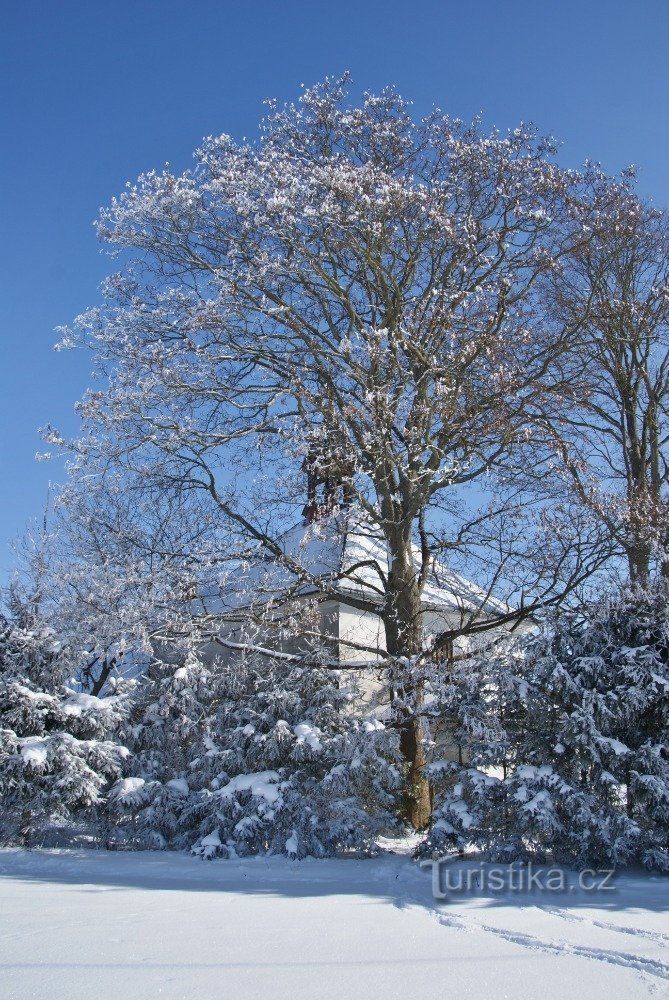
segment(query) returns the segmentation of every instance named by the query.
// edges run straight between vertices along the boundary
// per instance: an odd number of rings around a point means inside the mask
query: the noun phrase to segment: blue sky
[[[254,135],[264,98],[295,99],[301,86],[351,69],[356,90],[374,90],[390,83],[415,104],[417,115],[435,105],[463,119],[482,111],[487,124],[505,128],[530,119],[563,142],[561,161],[575,167],[589,156],[613,172],[632,162],[638,165],[640,191],[660,205],[669,206],[669,2],[665,0],[552,0],[479,0],[478,4],[441,0],[329,0],[110,0],[106,2],[26,1],[5,4],[0,43],[0,127],[4,142],[0,166],[0,460],[0,575],[12,565],[9,545],[42,510],[49,481],[63,478],[60,465],[33,461],[42,446],[36,429],[50,421],[69,435],[77,428],[73,405],[87,384],[90,359],[83,354],[52,352],[53,329],[97,301],[97,286],[114,264],[100,253],[92,225],[99,208],[141,171],[169,163],[184,169],[201,137],[208,134]]]

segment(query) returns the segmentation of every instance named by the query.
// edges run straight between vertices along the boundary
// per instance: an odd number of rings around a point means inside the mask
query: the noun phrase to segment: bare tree
[[[279,535],[296,511],[295,481],[303,461],[316,462],[335,499],[355,504],[385,541],[389,555],[375,602],[350,594],[344,600],[358,609],[380,611],[400,710],[401,745],[407,764],[407,816],[416,828],[426,825],[430,811],[421,720],[421,595],[435,558],[491,536],[494,520],[501,559],[493,583],[508,581],[508,562],[527,546],[520,481],[542,462],[533,451],[532,424],[565,382],[565,327],[546,321],[539,288],[582,234],[567,207],[580,180],[554,165],[552,145],[526,128],[489,135],[435,112],[416,124],[404,102],[391,90],[367,96],[358,108],[347,103],[345,78],[306,90],[297,106],[272,107],[257,143],[238,145],[228,135],[206,140],[191,171],[145,174],[101,215],[99,235],[128,261],[104,286],[105,304],[84,314],[61,342],[92,344],[104,384],[79,404],[88,434],[74,445],[74,476],[138,494],[149,489],[212,519],[226,558],[255,551],[281,563],[295,578],[341,600],[341,592],[284,552]],[[478,611],[462,628],[478,632],[512,620],[583,578],[584,566],[568,543],[554,558],[525,559],[527,589],[541,593],[509,616]],[[462,491],[474,483],[496,490],[487,510],[456,519]]]
[[[589,181],[591,239],[582,241],[561,275],[553,302],[560,316],[579,330],[580,390],[552,424],[564,470],[579,501],[603,524],[618,554],[624,556],[632,582],[648,584],[655,559],[668,576],[669,446],[669,221],[665,213],[642,203],[633,192],[631,174],[615,183],[593,168]]]

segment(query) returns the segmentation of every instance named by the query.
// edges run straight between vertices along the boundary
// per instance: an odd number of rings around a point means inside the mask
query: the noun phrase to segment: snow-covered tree
[[[669,604],[664,586],[626,589],[588,609],[584,624],[567,620],[559,627],[548,651],[531,665],[535,678],[555,707],[552,754],[547,763],[593,805],[594,817],[575,818],[568,833],[581,838],[584,853],[591,857],[604,856],[613,862],[637,858],[650,865],[669,867],[667,832],[669,826]]]
[[[434,768],[445,777],[425,850],[438,849],[446,845],[479,847],[494,857],[512,858],[550,854],[562,862],[623,864],[638,860],[650,867],[669,868],[669,605],[664,587],[626,589],[577,612],[561,615],[549,636],[505,643],[493,655],[473,661],[475,681],[468,676],[455,679],[454,711],[465,721],[461,735],[470,758],[465,766],[443,764]]]
[[[669,215],[635,196],[631,171],[615,182],[593,167],[588,173],[587,196],[593,207],[590,236],[570,252],[551,296],[554,310],[581,330],[573,353],[580,361],[572,403],[549,422],[567,485],[585,509],[606,528],[608,541],[626,562],[631,579],[645,587],[658,567],[669,576],[669,344]]]
[[[527,678],[527,638],[507,636],[492,641],[489,645],[470,656],[463,655],[454,660],[440,685],[435,685],[434,724],[435,741],[427,771],[432,781],[435,804],[430,830],[420,848],[421,853],[437,853],[447,849],[473,847],[498,860],[507,860],[523,853],[519,840],[511,826],[507,801],[507,783],[519,760],[531,723],[528,701],[532,695]],[[446,760],[440,752],[443,748],[450,750]]]
[[[0,641],[0,799],[3,835],[11,840],[18,837],[28,846],[40,824],[53,818],[66,819],[80,812],[93,819],[95,807],[101,804],[106,787],[121,773],[128,752],[114,737],[127,711],[127,699],[120,693],[103,699],[68,688],[75,656],[30,609],[21,625],[3,620]]]
[[[306,90],[297,106],[272,107],[257,143],[236,143],[228,136],[206,139],[192,171],[145,174],[102,214],[99,233],[129,264],[105,283],[103,308],[88,311],[62,339],[63,347],[82,339],[93,346],[104,383],[80,404],[87,431],[73,446],[75,470],[88,489],[146,511],[153,501],[186,523],[211,525],[223,559],[273,558],[293,576],[293,587],[314,583],[326,597],[329,585],[281,549],[279,534],[303,503],[295,484],[303,461],[320,441],[324,480],[341,486],[388,545],[389,565],[375,599],[347,594],[350,607],[382,614],[387,654],[402,691],[401,744],[406,761],[405,814],[416,827],[425,826],[430,813],[421,712],[423,690],[410,671],[421,648],[421,595],[434,557],[462,551],[482,558],[494,539],[497,553],[490,586],[503,587],[515,565],[524,592],[546,601],[587,573],[587,540],[566,532],[535,547],[534,558],[519,484],[542,460],[528,457],[533,419],[551,410],[553,394],[567,387],[564,325],[543,322],[541,283],[586,231],[576,219],[578,176],[555,166],[552,145],[522,126],[504,135],[450,119],[437,110],[416,123],[406,103],[390,89],[350,105],[345,78]],[[463,515],[460,490],[477,481],[501,492],[487,511]],[[464,613],[461,632],[486,631],[506,616]],[[170,551],[175,563],[199,561],[179,543]],[[217,561],[208,536],[200,563]],[[155,546],[165,566],[164,538]]]
[[[270,851],[300,856],[324,856],[346,848],[372,850],[375,834],[394,825],[391,812],[401,776],[395,738],[378,719],[361,718],[350,710],[356,695],[355,684],[340,688],[336,674],[313,661],[297,664],[291,658],[246,656],[206,663],[191,653],[182,665],[155,664],[147,681],[141,717],[133,731],[134,772],[111,788],[109,810],[126,833],[158,846],[194,847],[203,857],[231,856]]]
[[[189,835],[181,823],[181,815],[186,805],[191,786],[197,787],[203,778],[199,746],[211,731],[217,732],[219,717],[220,681],[216,673],[203,663],[192,650],[183,653],[176,644],[169,660],[153,655],[137,682],[128,741],[134,753],[129,774],[114,785],[108,798],[106,812],[109,822],[120,829],[122,838],[156,847],[189,846]]]

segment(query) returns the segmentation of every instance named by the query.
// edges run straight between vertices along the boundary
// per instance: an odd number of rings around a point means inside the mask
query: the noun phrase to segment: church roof
[[[248,566],[238,566],[229,584],[200,593],[200,598],[208,614],[215,613],[213,604],[219,612],[239,610],[254,604],[285,600],[290,596],[304,596],[320,592],[323,586],[337,593],[345,604],[347,597],[360,598],[381,605],[383,598],[383,578],[388,572],[388,552],[385,538],[359,515],[350,513],[308,523],[301,522],[284,533],[278,541],[288,560],[307,571],[312,580],[301,582],[288,566],[266,557]],[[510,606],[489,596],[486,591],[434,559],[422,595],[423,608],[427,610],[464,613],[479,610],[494,616],[508,613]],[[420,550],[414,546],[414,558],[417,569],[420,564]]]

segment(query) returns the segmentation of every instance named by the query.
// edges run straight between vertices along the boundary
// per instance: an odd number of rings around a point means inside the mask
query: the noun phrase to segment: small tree
[[[667,832],[669,825],[669,676],[667,597],[663,587],[643,590],[636,588],[621,591],[579,613],[561,615],[549,637],[527,639],[511,648],[507,642],[496,654],[474,661],[479,690],[489,694],[474,697],[476,712],[467,711],[466,679],[455,679],[461,694],[454,699],[466,721],[470,762],[467,767],[441,766],[450,777],[440,794],[427,850],[446,845],[475,845],[494,857],[514,858],[550,854],[564,863],[621,864],[636,860],[661,869],[669,867]]]
[[[580,790],[594,795],[595,828],[585,835],[584,850],[592,857],[600,853],[613,862],[636,858],[651,866],[669,868],[667,832],[669,825],[669,607],[664,586],[625,589],[587,610],[584,625],[566,619],[557,632],[547,656],[537,658],[534,668],[537,680],[560,710],[551,736],[557,738],[552,757],[555,769]]]
[[[73,663],[72,652],[33,617],[31,629],[4,622],[0,646],[0,799],[6,836],[10,839],[18,838],[28,847],[39,825],[50,818],[67,819],[81,812],[91,818],[95,807],[101,804],[106,786],[121,773],[128,751],[114,739],[127,710],[126,700],[121,694],[102,699],[77,692],[65,684]]]
[[[133,707],[133,723],[128,736],[133,758],[129,776],[120,779],[111,789],[106,810],[108,819],[126,841],[160,848],[190,846],[193,837],[181,819],[192,789],[198,789],[207,777],[206,759],[199,755],[204,741],[218,734],[221,691],[225,681],[211,667],[204,664],[192,650],[181,651],[175,642],[170,661],[154,655],[147,664],[136,688]]]
[[[438,695],[433,709],[439,720],[436,735],[437,740],[428,769],[433,784],[435,804],[431,827],[419,850],[423,855],[449,849],[477,848],[490,858],[506,861],[524,855],[524,849],[507,803],[507,783],[520,760],[531,723],[528,700],[531,696],[527,677],[526,638],[510,636],[493,640],[482,649],[456,658],[438,690]],[[448,760],[439,757],[439,749],[445,746],[451,750]]]

